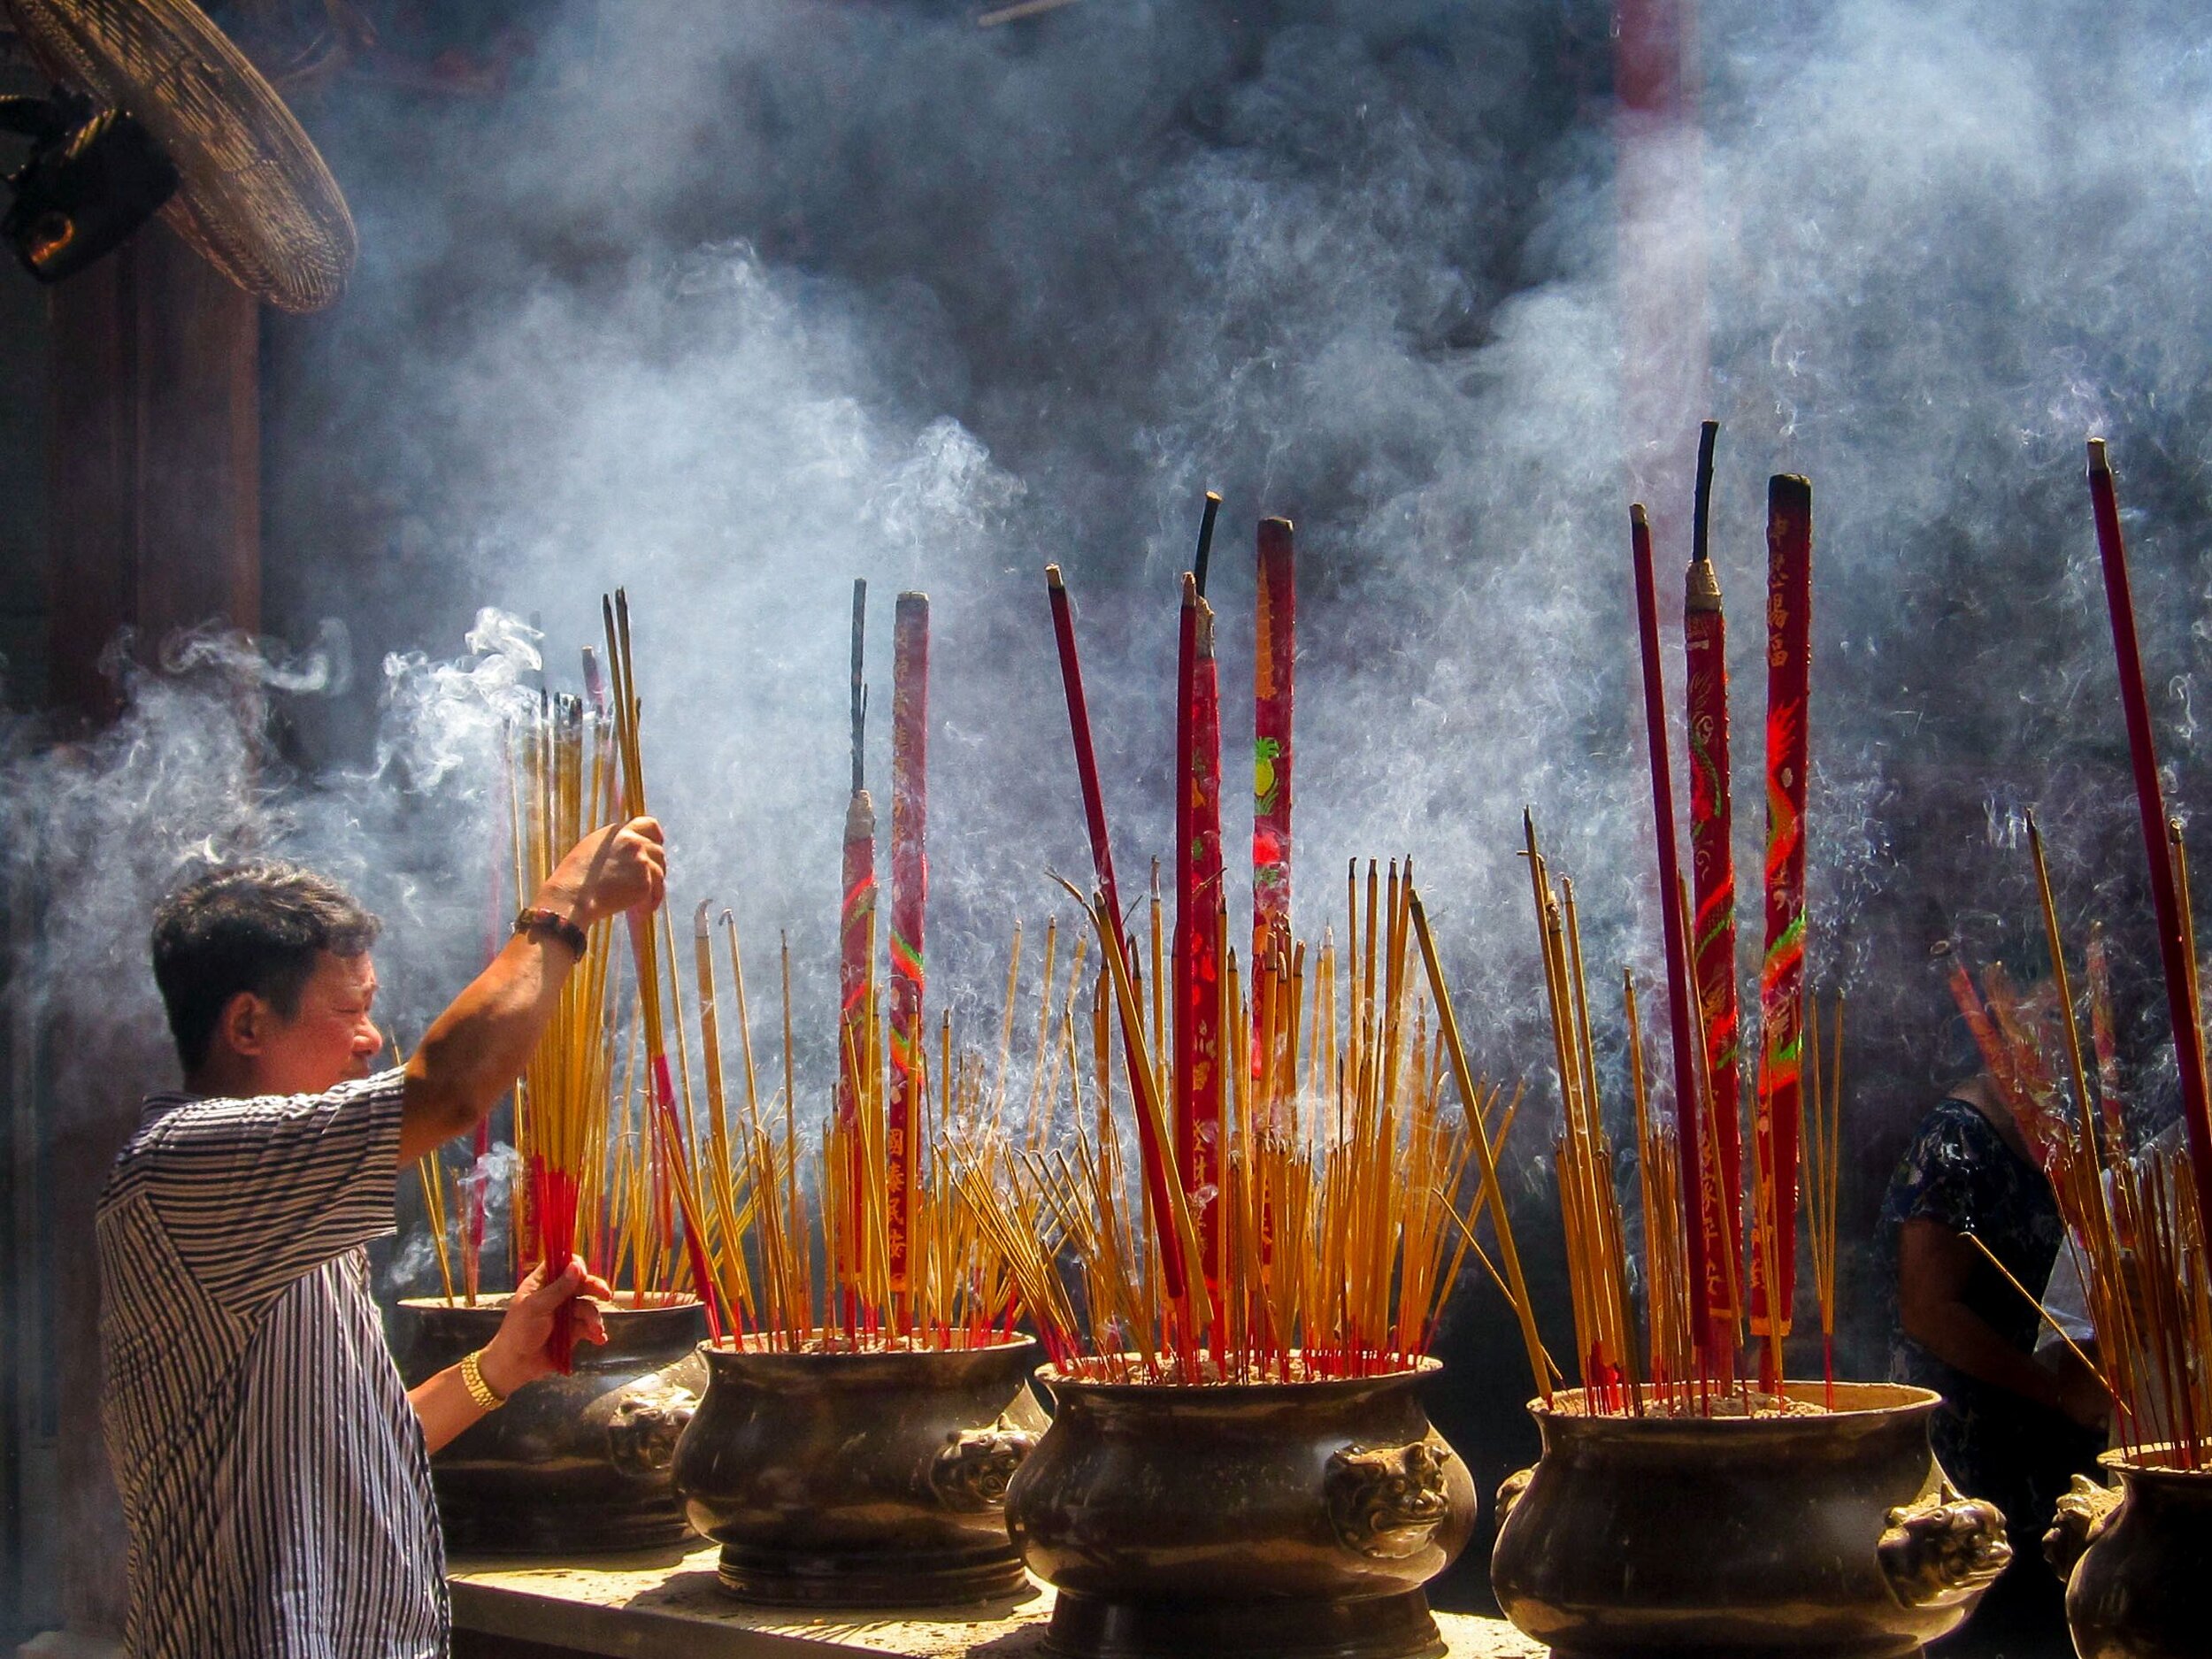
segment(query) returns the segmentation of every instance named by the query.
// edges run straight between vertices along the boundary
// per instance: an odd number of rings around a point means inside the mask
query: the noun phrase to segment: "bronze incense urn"
[[[432,1457],[432,1475],[448,1548],[457,1554],[578,1554],[649,1548],[680,1541],[687,1532],[669,1472],[676,1442],[697,1402],[705,1378],[695,1351],[705,1331],[702,1309],[687,1298],[658,1308],[600,1304],[609,1341],[603,1348],[578,1341],[571,1375],[547,1377],[523,1387],[500,1409],[482,1418]],[[410,1387],[489,1342],[504,1314],[505,1295],[480,1297],[474,1308],[429,1299],[403,1300],[398,1317],[401,1373]]]
[[[1370,1378],[1222,1385],[1154,1385],[1089,1380],[1079,1371],[1041,1372],[1058,1404],[1052,1425],[1012,1484],[1006,1521],[1030,1571],[1057,1592],[1044,1651],[1058,1659],[1402,1659],[1445,1652],[1422,1588],[1464,1548],[1476,1519],[1477,1494],[1464,1464],[1429,1424],[1418,1390],[1441,1367],[1427,1359],[1417,1368]]]
[[[2103,1486],[2078,1476],[2045,1541],[2047,1557],[2067,1582],[2066,1609],[2076,1650],[2082,1659],[2200,1659],[2212,1649],[2212,1617],[2208,1617],[2205,1574],[2212,1565],[2212,1471],[2171,1468],[2154,1448],[2134,1461],[2116,1451],[2100,1458],[2117,1483]]]
[[[1026,1338],[969,1349],[769,1352],[755,1339],[700,1348],[709,1377],[704,1398],[676,1448],[673,1475],[692,1526],[721,1545],[718,1579],[726,1592],[751,1602],[828,1607],[913,1607],[985,1601],[1019,1594],[1025,1582],[1003,1520],[1007,1486],[1044,1427],[1044,1416],[1027,1386],[1038,1345]]]
[[[1939,1397],[1925,1390],[1888,1384],[1836,1384],[1836,1410],[1821,1411],[1822,1384],[1791,1384],[1785,1390],[1801,1413],[1743,1416],[1584,1415],[1580,1391],[1560,1391],[1550,1408],[1531,1404],[1544,1441],[1540,1462],[1506,1482],[1490,1576],[1502,1608],[1516,1626],[1563,1659],[1683,1655],[1870,1659],[1912,1655],[1962,1623],[2011,1558],[1999,1511],[1953,1491],[1931,1450],[1926,1428]]]

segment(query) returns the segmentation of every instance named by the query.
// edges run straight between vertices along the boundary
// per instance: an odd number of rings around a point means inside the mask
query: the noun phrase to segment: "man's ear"
[[[273,1026],[273,1010],[264,998],[250,991],[239,991],[224,1005],[216,1025],[216,1040],[241,1056],[257,1056],[261,1054]]]

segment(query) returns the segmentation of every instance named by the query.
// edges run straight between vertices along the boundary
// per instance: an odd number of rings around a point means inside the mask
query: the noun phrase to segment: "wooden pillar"
[[[98,664],[120,629],[134,630],[134,656],[150,661],[170,632],[211,620],[253,632],[260,624],[258,309],[157,223],[101,263],[55,289],[51,297],[50,683],[55,710],[94,728],[117,713],[115,687]],[[103,1049],[111,1064],[50,1066],[37,1106],[52,1179],[42,1202],[54,1246],[53,1313],[58,1379],[61,1599],[72,1633],[119,1632],[125,1596],[122,1527],[101,1430],[94,1208],[111,1159],[134,1121],[141,1093],[166,1080],[172,1064],[156,1031]],[[50,1056],[75,1050],[69,1033],[47,1032]]]
[[[114,688],[98,664],[119,628],[134,628],[141,657],[149,659],[168,633],[214,619],[257,631],[260,616],[258,308],[157,222],[111,257],[54,290],[50,586],[52,702],[97,724],[116,712]]]

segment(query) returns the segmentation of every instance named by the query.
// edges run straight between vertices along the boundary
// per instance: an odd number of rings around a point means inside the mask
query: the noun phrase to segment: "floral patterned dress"
[[[2022,1286],[2040,1292],[2063,1241],[2063,1224],[2047,1179],[1971,1103],[1947,1097],[1923,1119],[1886,1188],[1877,1233],[1877,1279],[1891,1335],[1890,1379],[1934,1390],[1945,1400],[1932,1421],[1931,1434],[1939,1462],[1962,1492],[1994,1502],[2006,1514],[2016,1552],[2032,1555],[2074,1469],[2085,1467],[2101,1442],[2060,1413],[1954,1369],[1905,1334],[1899,1307],[1899,1235],[1905,1222],[1924,1219],[1979,1239]],[[2032,1356],[2039,1323],[2039,1310],[1985,1261],[1978,1260],[1961,1300],[2024,1356]]]

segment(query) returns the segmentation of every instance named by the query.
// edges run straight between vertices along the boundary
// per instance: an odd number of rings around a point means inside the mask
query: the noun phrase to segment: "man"
[[[480,1122],[518,1077],[595,922],[660,902],[665,870],[660,826],[643,818],[597,831],[568,853],[494,962],[440,1015],[404,1066],[369,1074],[383,1041],[373,1021],[376,919],[331,882],[280,863],[227,866],[193,882],[163,903],[152,933],[154,970],[183,1068],[184,1091],[155,1094],[111,1172],[98,1210],[105,1423],[130,1538],[127,1649],[137,1659],[444,1655],[449,1621],[427,1455],[552,1364],[545,1350],[559,1308],[608,1288],[576,1265],[551,1284],[525,1281],[492,1344],[407,1393],[386,1349],[368,1281],[365,1240],[391,1232],[397,1171]],[[604,1341],[596,1307],[581,1301],[576,1325],[587,1340]]]

